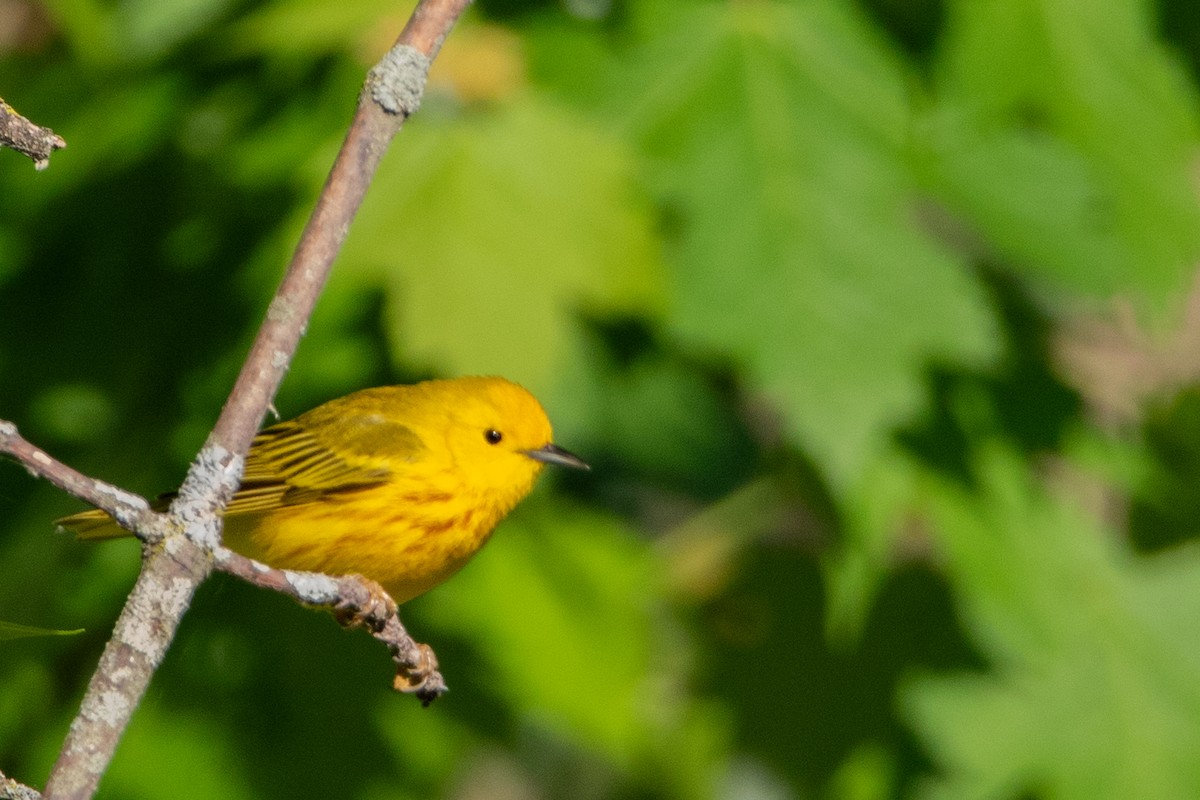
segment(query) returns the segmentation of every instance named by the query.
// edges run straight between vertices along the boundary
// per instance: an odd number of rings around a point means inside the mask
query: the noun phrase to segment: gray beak
[[[590,466],[581,459],[568,451],[552,443],[536,449],[523,451],[525,455],[533,459],[544,463],[557,465],[575,469],[590,470]]]

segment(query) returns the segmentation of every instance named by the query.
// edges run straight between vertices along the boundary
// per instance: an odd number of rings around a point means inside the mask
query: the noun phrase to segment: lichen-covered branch
[[[99,662],[46,785],[44,795],[47,800],[91,798],[137,705],[169,646],[194,593],[211,569],[211,556],[189,538],[176,535],[146,546],[142,569]]]
[[[220,546],[215,553],[215,568],[257,586],[285,594],[306,605],[329,608],[340,623],[348,627],[361,626],[386,646],[397,666],[394,689],[416,695],[426,706],[447,690],[432,649],[412,639],[399,619],[397,606],[377,583],[358,576],[333,577],[320,574],[275,569]]]
[[[34,789],[9,778],[0,771],[0,800],[41,800],[42,795]]]
[[[0,98],[0,147],[8,147],[25,155],[33,160],[36,169],[41,170],[48,166],[50,156],[55,150],[66,147],[66,142],[60,136],[50,129],[36,124],[21,115]]]
[[[429,63],[470,0],[421,0],[395,45],[367,77],[353,122],[258,335],[221,414],[170,509],[166,538],[146,545],[142,571],[120,617],[48,781],[44,795],[49,800],[81,800],[92,797],[122,733],[172,638],[196,588],[211,571],[217,552],[224,567],[238,560],[219,548],[221,512],[238,485],[244,457],[293,356],[338,251],[387,146],[421,99]],[[364,622],[395,642],[399,688],[412,690],[426,702],[445,689],[429,649],[410,640],[393,611],[380,617],[371,593],[358,579],[344,579],[335,583],[353,596],[333,603],[335,609],[358,608]]]
[[[55,459],[20,436],[16,426],[10,422],[0,419],[0,453],[8,455],[22,464],[31,475],[45,479],[72,495],[108,512],[122,527],[131,530],[137,529],[145,539],[161,538],[165,519],[152,511],[144,498],[102,481],[85,475]]]

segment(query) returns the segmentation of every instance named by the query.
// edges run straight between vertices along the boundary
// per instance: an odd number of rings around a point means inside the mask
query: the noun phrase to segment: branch
[[[42,795],[32,788],[18,782],[9,778],[0,771],[0,799],[5,800],[41,800]]]
[[[144,538],[162,538],[164,517],[152,511],[144,498],[115,486],[83,474],[55,459],[20,436],[16,426],[10,422],[0,419],[0,453],[10,455],[23,465],[33,477],[45,479],[66,492],[105,511],[125,529],[141,531]]]
[[[211,569],[208,553],[189,539],[175,534],[159,544],[145,546],[142,568],[89,684],[78,714],[73,721],[45,788],[45,800],[80,799],[91,798],[141,697],[162,660],[195,591]]]
[[[221,547],[214,553],[216,569],[239,578],[251,584],[285,594],[302,603],[330,609],[341,624],[347,627],[363,626],[374,637],[386,645],[397,666],[394,688],[399,691],[414,694],[427,706],[447,690],[432,649],[412,639],[399,619],[397,606],[378,584],[358,576],[333,577],[321,574],[276,569]]]
[[[215,427],[197,457],[171,507],[169,521],[183,531],[145,545],[143,567],[91,681],[45,789],[46,800],[91,798],[124,730],[175,633],[195,591],[217,562],[231,572],[237,560],[220,547],[221,513],[238,484],[247,450],[283,377],[354,216],[388,144],[419,103],[430,62],[470,0],[421,0],[395,45],[368,74],[351,127],[264,322]],[[431,656],[408,638],[394,612],[381,618],[372,609],[372,591],[352,577],[337,581],[338,588],[359,597],[334,604],[366,610],[365,621],[382,619],[378,629],[396,643],[399,689],[411,689],[426,702],[445,689]]]
[[[32,159],[37,170],[45,169],[48,165],[50,155],[57,149],[66,148],[65,140],[48,128],[37,125],[21,115],[0,98],[0,147],[8,147],[14,149]]]
[[[393,47],[370,72],[359,98],[357,112],[283,281],[232,392],[209,439],[209,445],[234,453],[246,452],[281,381],[337,253],[388,144],[419,104],[429,66],[449,31],[471,0],[422,0]]]

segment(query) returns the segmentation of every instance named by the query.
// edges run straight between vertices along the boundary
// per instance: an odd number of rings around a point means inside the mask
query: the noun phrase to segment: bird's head
[[[540,403],[524,388],[503,378],[493,377],[470,377],[445,381],[448,402],[447,409],[451,422],[447,429],[447,449],[453,456],[456,466],[471,485],[505,498],[514,504],[528,492],[545,464],[554,464],[579,469],[589,469],[585,462],[553,443],[551,425]]]

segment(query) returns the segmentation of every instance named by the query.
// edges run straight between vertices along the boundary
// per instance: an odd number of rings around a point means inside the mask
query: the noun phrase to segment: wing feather
[[[315,430],[305,424],[307,415],[267,428],[258,434],[249,452],[241,486],[228,507],[226,514],[265,512],[280,506],[316,502],[331,495],[370,488],[385,483],[393,476],[395,467],[416,458],[424,448],[419,436],[408,427],[377,412],[359,413],[350,410],[333,420],[325,419]]]
[[[403,410],[405,394],[396,390],[406,387],[384,387],[362,391],[330,402],[296,418],[270,427],[258,433],[248,454],[242,482],[226,511],[227,515],[265,513],[280,507],[316,502],[328,497],[382,485],[395,477],[398,470],[421,458],[427,449],[415,430],[393,419],[397,409]],[[104,511],[91,510],[57,520],[58,524],[76,531],[82,539],[112,538],[127,535]],[[174,494],[161,496],[153,505],[164,510]]]

